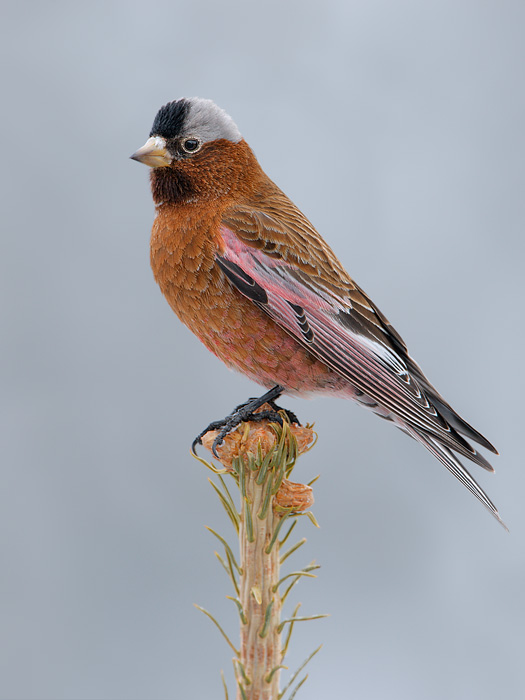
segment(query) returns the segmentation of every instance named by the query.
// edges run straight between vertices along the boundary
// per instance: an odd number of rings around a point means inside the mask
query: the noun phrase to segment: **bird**
[[[459,460],[463,457],[491,472],[495,469],[468,441],[473,441],[496,455],[496,448],[458,414],[435,389],[408,352],[407,345],[382,312],[348,274],[336,256],[308,219],[266,174],[232,118],[210,99],[184,97],[165,104],[158,110],[147,142],[130,157],[150,167],[151,188],[156,214],[151,233],[150,257],[154,278],[175,314],[217,358],[265,388],[267,392],[238,406],[226,419],[212,422],[194,441],[194,447],[209,429],[219,428],[213,453],[229,431],[266,403],[277,411],[275,401],[282,394],[299,397],[326,395],[350,399],[392,423],[423,446],[472,492],[506,529],[495,505]]]

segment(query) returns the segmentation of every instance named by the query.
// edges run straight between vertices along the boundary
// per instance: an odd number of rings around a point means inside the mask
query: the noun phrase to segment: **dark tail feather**
[[[474,441],[491,452],[497,455],[498,451],[485,437],[459,416],[430,383],[417,363],[407,354],[405,357],[410,373],[415,377],[429,399],[443,417],[457,432]]]
[[[489,441],[456,413],[441,397],[433,395],[429,398],[450,425],[460,433],[468,438],[473,440],[486,449],[497,455],[498,451]]]
[[[441,463],[445,465],[454,476],[475,495],[508,532],[508,529],[502,520],[497,509],[487,495],[453,453],[449,448],[444,446],[435,438],[414,427],[406,425],[405,430],[426,447]]]

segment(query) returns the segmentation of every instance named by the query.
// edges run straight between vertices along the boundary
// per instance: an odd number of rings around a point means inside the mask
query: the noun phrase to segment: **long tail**
[[[472,492],[507,531],[509,530],[502,520],[496,507],[463,465],[450,449],[442,444],[433,436],[415,427],[405,424],[403,427],[404,431],[426,447],[451,473]]]

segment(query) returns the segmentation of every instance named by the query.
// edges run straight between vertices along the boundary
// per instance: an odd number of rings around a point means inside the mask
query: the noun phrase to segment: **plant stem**
[[[239,537],[240,549],[240,566],[242,573],[240,580],[240,600],[247,622],[241,625],[240,660],[250,684],[248,686],[242,677],[238,678],[239,686],[243,684],[246,697],[252,700],[271,700],[278,697],[280,672],[278,668],[281,663],[281,635],[278,630],[281,616],[281,600],[278,590],[273,591],[279,579],[279,542],[275,542],[269,554],[267,550],[278,522],[283,516],[270,507],[263,518],[259,517],[265,493],[264,484],[260,485],[256,483],[258,472],[241,465],[245,470],[245,489],[244,506],[241,512]],[[246,528],[246,517],[251,520],[251,538]],[[242,700],[240,686],[236,699]]]
[[[241,508],[238,514],[230,494],[220,475],[222,490],[213,485],[239,535],[240,563],[236,563],[232,551],[224,539],[213,530],[209,529],[223,543],[228,564],[218,555],[239,597],[234,599],[239,611],[240,621],[240,649],[237,651],[216,620],[212,619],[235,651],[234,665],[237,684],[236,700],[278,700],[280,673],[294,620],[281,621],[282,601],[292,585],[284,586],[284,593],[278,589],[283,580],[280,576],[280,537],[284,545],[293,527],[294,517],[306,511],[313,503],[312,488],[291,482],[288,478],[299,455],[309,449],[316,440],[312,428],[291,425],[285,421],[282,427],[263,421],[245,423],[228,435],[218,450],[224,470],[214,470],[218,474],[229,473],[234,479],[241,494]],[[293,574],[294,584],[302,576],[314,576],[308,572],[319,567],[313,565]],[[203,436],[203,444],[210,450],[216,433],[212,431]],[[283,627],[291,622],[290,627],[286,632],[286,645],[282,641]],[[284,559],[301,545],[302,541],[286,553]],[[289,517],[291,528],[281,527]]]

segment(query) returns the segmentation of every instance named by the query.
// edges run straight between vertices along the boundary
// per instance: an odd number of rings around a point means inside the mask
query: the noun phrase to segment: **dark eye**
[[[190,138],[182,141],[182,146],[183,150],[189,153],[193,153],[199,150],[201,146],[201,140],[194,138]]]

